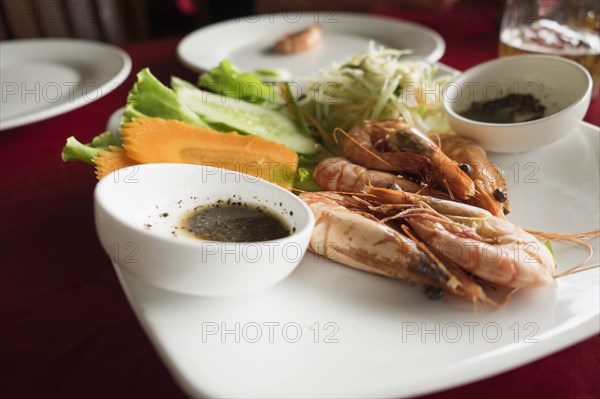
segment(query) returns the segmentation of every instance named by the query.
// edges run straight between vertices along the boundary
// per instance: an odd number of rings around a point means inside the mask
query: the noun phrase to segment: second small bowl
[[[578,63],[562,57],[542,55],[519,55],[496,59],[479,65],[464,72],[455,81],[448,84],[444,92],[443,102],[451,127],[459,134],[473,139],[488,151],[504,153],[513,153],[533,150],[556,141],[570,133],[584,117],[590,103],[593,83],[589,72]],[[532,94],[546,108],[545,116],[540,119],[516,123],[497,123],[481,122],[460,115],[467,110],[471,103],[491,100],[503,97],[509,94]]]

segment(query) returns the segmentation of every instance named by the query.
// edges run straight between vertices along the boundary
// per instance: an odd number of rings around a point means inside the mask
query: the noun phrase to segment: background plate
[[[429,302],[418,290],[403,283],[361,272],[308,253],[294,273],[281,283],[265,291],[237,298],[211,299],[175,294],[147,285],[136,277],[114,267],[135,312],[169,369],[188,394],[194,397],[404,397],[448,388],[493,375],[545,356],[593,335],[599,332],[600,274],[598,269],[565,277],[546,287],[518,291],[507,306],[499,309],[475,309],[472,305],[450,298]],[[531,229],[568,233],[583,232],[600,228],[600,137],[597,127],[582,122],[571,135],[537,151],[516,155],[492,154],[491,159],[505,171],[513,211],[509,220]],[[586,255],[574,246],[554,244],[560,271],[580,262]],[[597,237],[590,241],[595,252],[590,264],[599,263],[600,241]]]
[[[0,131],[38,121],[62,114],[97,100],[118,87],[127,77],[131,69],[131,59],[124,51],[114,46],[90,41],[69,39],[31,39],[0,42],[0,82],[2,89],[0,124]]]
[[[294,78],[316,73],[317,69],[344,59],[350,55],[363,53],[367,48],[369,41],[374,40],[378,44],[397,49],[412,49],[413,53],[410,57],[436,62],[441,58],[445,50],[445,42],[438,33],[422,25],[390,18],[332,11],[282,14],[267,14],[231,20],[211,25],[187,35],[178,46],[178,58],[188,67],[196,71],[208,70],[218,65],[221,60],[228,59],[242,71],[251,71],[258,68],[286,68]],[[269,52],[270,47],[279,39],[285,35],[302,29],[315,22],[320,23],[324,30],[324,36],[321,44],[308,51],[292,55],[280,55]]]

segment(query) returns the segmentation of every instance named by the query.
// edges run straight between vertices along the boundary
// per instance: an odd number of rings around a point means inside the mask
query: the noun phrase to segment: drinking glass
[[[578,62],[584,66],[590,73],[594,82],[593,96],[598,96],[600,88],[600,0],[507,0],[501,23],[499,47],[499,57],[520,54],[550,54],[562,56]]]

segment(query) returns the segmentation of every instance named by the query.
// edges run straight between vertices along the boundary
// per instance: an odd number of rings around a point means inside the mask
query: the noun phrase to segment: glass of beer
[[[597,96],[600,91],[600,0],[507,0],[500,28],[499,56],[504,56],[522,54],[550,54],[562,56],[581,63],[590,73],[594,82],[593,96]]]

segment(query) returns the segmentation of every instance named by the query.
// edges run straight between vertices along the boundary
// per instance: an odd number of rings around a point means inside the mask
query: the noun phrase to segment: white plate
[[[178,58],[188,67],[197,71],[208,70],[218,65],[221,60],[228,59],[241,70],[250,71],[260,68],[272,69],[279,68],[287,69],[295,78],[314,73],[317,69],[343,59],[353,54],[363,53],[371,40],[390,48],[414,50],[411,58],[425,59],[431,62],[439,61],[445,50],[445,42],[437,32],[421,25],[396,19],[333,11],[327,12],[304,12],[281,14],[267,14],[226,21],[205,27],[186,36],[178,46]],[[323,42],[307,52],[291,55],[280,55],[269,52],[270,47],[280,38],[287,34],[298,31],[315,22],[320,23],[324,30]]]
[[[131,69],[131,59],[124,51],[114,46],[89,41],[68,39],[37,39],[33,40],[0,41],[0,82],[2,90],[0,121],[0,131],[42,120],[73,110],[96,100],[112,91],[126,79]]]
[[[544,288],[522,290],[516,293],[508,305],[500,309],[475,309],[471,304],[448,298],[433,302],[425,299],[418,289],[399,282],[361,272],[324,259],[309,253],[293,274],[281,283],[263,292],[238,298],[210,299],[175,294],[155,288],[116,268],[117,274],[133,308],[166,365],[191,397],[403,397],[445,389],[496,374],[550,354],[599,332],[600,273],[597,269],[563,278]],[[600,136],[597,127],[582,122],[571,135],[538,151],[515,155],[495,155],[491,157],[506,173],[513,211],[509,220],[532,229],[569,233],[597,230],[600,224],[600,149]],[[555,249],[560,271],[579,262],[585,255],[577,248],[556,244]],[[590,241],[596,252],[590,264],[599,263],[600,239]]]

